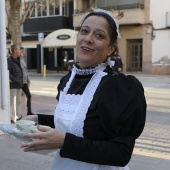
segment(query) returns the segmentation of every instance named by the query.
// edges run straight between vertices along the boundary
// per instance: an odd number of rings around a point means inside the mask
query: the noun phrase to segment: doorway
[[[127,40],[127,71],[142,71],[142,58],[143,54],[142,52],[143,50],[142,39],[134,39],[132,40]]]
[[[27,54],[26,52],[27,56],[26,54],[27,58],[27,68],[28,70],[32,69],[36,69],[37,67],[37,49],[35,48],[27,48]]]

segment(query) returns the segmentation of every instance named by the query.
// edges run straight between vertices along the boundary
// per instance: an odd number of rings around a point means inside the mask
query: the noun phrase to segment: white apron
[[[104,76],[108,73],[103,72],[104,68],[105,69],[106,65],[103,65],[93,76],[86,87],[82,95],[75,95],[67,94],[67,92],[76,73],[74,68],[73,67],[72,74],[63,91],[60,92],[60,95],[59,102],[55,110],[54,119],[55,124],[55,128],[63,132],[67,132],[75,135],[81,137],[83,137],[83,131],[84,121],[86,117],[86,114],[93,98],[93,96],[103,76]],[[82,162],[67,158],[61,158],[59,154],[60,150],[58,149],[52,166],[52,170],[129,170],[128,166],[121,168],[123,167],[118,167],[103,165],[94,164]]]

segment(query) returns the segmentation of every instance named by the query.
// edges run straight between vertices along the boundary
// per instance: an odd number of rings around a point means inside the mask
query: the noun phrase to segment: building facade
[[[111,11],[115,17],[119,16],[120,31],[121,37],[118,42],[120,55],[123,61],[123,72],[138,72],[150,74],[170,74],[170,1],[168,0],[157,1],[153,0],[81,0],[38,0],[34,5],[30,18],[25,21],[23,25],[23,34],[22,39],[23,45],[26,49],[27,63],[28,69],[35,69],[40,70],[42,60],[48,70],[54,70],[61,71],[67,69],[67,61],[75,58],[74,48],[60,47],[50,47],[40,48],[40,43],[37,36],[41,33],[45,37],[56,30],[67,29],[74,29],[79,23],[83,15],[88,11],[94,8],[102,8]],[[120,13],[124,13],[124,17],[120,17]],[[43,59],[40,57],[40,53],[43,53]],[[22,10],[24,12],[24,4]],[[30,1],[26,2],[30,4]]]
[[[120,12],[124,12],[124,16],[119,20],[120,28],[121,39],[119,39],[118,43],[120,54],[122,58],[123,62],[123,68],[124,72],[139,72],[151,74],[170,74],[170,7],[170,1],[168,0],[157,1],[153,0],[104,0],[74,0],[74,9],[73,26],[76,27],[80,21],[85,12],[86,12],[90,9],[98,7],[103,9],[110,10],[116,18]]]

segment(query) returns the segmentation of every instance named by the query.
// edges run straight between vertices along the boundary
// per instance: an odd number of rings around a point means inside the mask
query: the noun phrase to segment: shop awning
[[[42,47],[49,47],[62,48],[60,47],[67,48],[74,48],[76,46],[77,32],[77,31],[69,29],[60,29],[58,30],[57,30],[51,33],[47,36],[45,38],[43,42],[42,43]]]

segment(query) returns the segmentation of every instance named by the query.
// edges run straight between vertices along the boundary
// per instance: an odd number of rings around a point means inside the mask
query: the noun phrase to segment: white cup
[[[16,126],[19,131],[24,132],[30,132],[29,127],[36,124],[34,123],[36,122],[29,120],[19,120],[17,121],[16,122]]]

